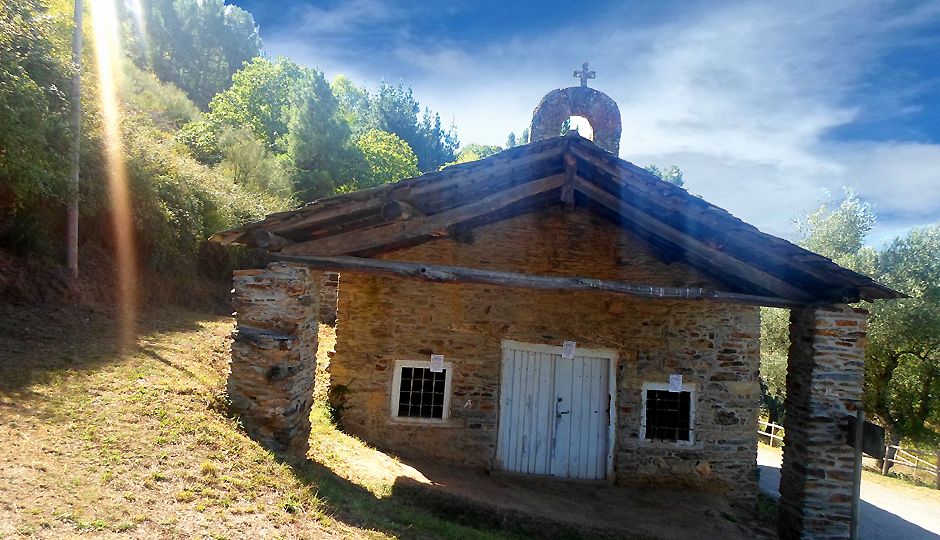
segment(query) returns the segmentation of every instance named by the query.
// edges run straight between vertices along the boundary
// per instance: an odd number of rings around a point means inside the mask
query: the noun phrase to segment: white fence
[[[759,441],[764,442],[773,447],[783,447],[783,427],[777,424],[759,420],[759,427],[758,429]]]
[[[895,458],[886,460],[895,464],[905,466],[916,471],[924,471],[935,476],[940,476],[938,469],[940,466],[940,459],[937,454],[915,450],[910,450],[904,449],[898,446],[886,446],[886,457],[889,449],[896,449]],[[929,461],[923,458],[932,458],[933,462]]]
[[[936,478],[937,488],[940,489],[940,453],[927,452],[911,449],[905,449],[897,446],[885,445],[885,456],[887,460],[898,467],[897,471],[913,475],[925,479]],[[759,420],[758,435],[758,440],[773,447],[782,447],[784,430],[782,425]],[[891,448],[896,451],[893,459],[887,459]]]

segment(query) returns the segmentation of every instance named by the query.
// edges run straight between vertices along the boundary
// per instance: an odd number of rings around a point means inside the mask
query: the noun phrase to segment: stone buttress
[[[787,382],[784,453],[780,492],[779,530],[781,539],[812,538],[848,538],[851,519],[851,504],[854,473],[854,451],[847,443],[847,422],[861,402],[864,373],[864,353],[867,313],[844,305],[791,310],[790,323],[790,346]]]
[[[306,454],[310,429],[309,417],[311,410],[316,369],[318,293],[319,276],[305,267],[272,262],[267,268],[235,271],[233,304],[236,311],[236,320],[228,384],[228,395],[236,411],[241,415],[248,433],[271,450],[302,456]]]

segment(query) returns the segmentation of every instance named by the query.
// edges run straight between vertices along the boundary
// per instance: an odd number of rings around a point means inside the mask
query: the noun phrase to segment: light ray
[[[127,173],[124,160],[120,120],[120,107],[117,91],[121,50],[118,38],[118,22],[113,0],[91,0],[91,10],[99,94],[101,106],[102,130],[105,148],[111,208],[111,220],[115,249],[119,330],[122,344],[129,345],[134,342],[136,331],[137,303],[137,269],[134,228]]]
[[[150,48],[148,30],[142,0],[129,0],[127,4],[133,16],[136,33],[136,37],[139,41],[148,67],[152,67],[152,52]]]

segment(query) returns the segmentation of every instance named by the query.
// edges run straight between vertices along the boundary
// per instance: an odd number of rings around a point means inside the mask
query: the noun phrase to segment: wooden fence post
[[[936,473],[936,477],[935,481],[937,490],[940,490],[940,451],[938,451],[936,455],[936,459],[935,461],[937,468]]]

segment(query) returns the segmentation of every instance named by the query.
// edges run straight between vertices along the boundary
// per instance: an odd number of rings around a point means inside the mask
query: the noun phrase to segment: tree
[[[906,237],[895,239],[889,247],[879,253],[863,244],[875,221],[873,208],[847,189],[844,199],[838,205],[828,202],[797,223],[801,236],[800,245],[832,259],[839,264],[869,276],[911,297],[897,300],[879,300],[868,306],[870,313],[865,365],[865,406],[871,417],[886,429],[886,442],[895,445],[905,439],[915,444],[940,444],[940,225],[910,232]],[[883,473],[891,467],[888,460],[883,463]],[[772,320],[762,323],[762,337],[764,326],[776,324]],[[889,451],[887,458],[893,457],[893,451]]]
[[[254,193],[267,193],[276,198],[290,200],[293,189],[285,163],[269,153],[265,145],[256,139],[252,131],[245,128],[236,128],[228,127],[223,133],[219,140],[223,158],[218,169],[236,184],[240,185]]]
[[[665,169],[661,169],[654,165],[648,165],[645,169],[661,180],[668,182],[680,187],[684,186],[683,172],[675,164]]]
[[[510,133],[507,138],[506,146],[507,150],[508,148],[512,148],[518,145],[516,138],[516,136],[514,132],[510,132]]]
[[[460,148],[461,149],[454,161],[445,165],[446,166],[478,160],[494,155],[503,150],[501,147],[493,145],[481,145],[476,143],[472,143]]]
[[[209,110],[202,119],[185,125],[178,134],[178,139],[189,147],[200,161],[210,164],[221,161],[221,151],[218,147],[218,139],[226,127],[248,127],[270,152],[277,154],[286,153],[286,138],[292,98],[311,75],[312,71],[282,57],[272,61],[262,58],[255,58],[233,76],[231,87],[215,96],[209,104]]]
[[[260,55],[262,43],[251,13],[232,5],[225,5],[223,0],[152,0],[139,3],[145,28],[133,28],[127,34],[130,53],[137,64],[143,68],[152,70],[161,80],[174,83],[186,92],[195,103],[204,109],[213,96],[228,87],[235,72],[247,61]],[[129,22],[135,18],[125,16]]]
[[[389,85],[383,81],[371,102],[371,127],[396,134],[410,145],[418,158],[418,166],[421,171],[435,170],[445,163],[452,161],[455,157],[455,151],[459,143],[453,123],[447,131],[443,130],[439,114],[426,109],[419,124],[417,116],[421,108],[414,97],[412,89],[400,84],[396,87]]]
[[[350,153],[347,145],[350,134],[349,126],[340,117],[339,105],[322,73],[318,70],[309,70],[291,98],[290,117],[287,128],[287,153],[292,162],[295,190],[302,200],[309,201],[333,193],[340,184],[344,167],[349,167]]]
[[[419,137],[417,116],[420,111],[420,106],[414,97],[411,87],[405,89],[404,85],[392,86],[383,81],[380,86],[371,103],[370,120],[371,127],[395,134],[405,141],[414,149],[418,147]]]
[[[48,196],[64,198],[67,193],[67,182],[69,138],[68,116],[70,108],[66,93],[71,72],[67,58],[63,56],[56,36],[58,29],[55,19],[48,14],[42,3],[36,0],[27,0],[20,2],[0,2],[0,127],[0,207],[16,208]]]
[[[800,245],[809,250],[827,257],[841,265],[857,270],[862,261],[859,257],[866,237],[876,222],[873,207],[868,203],[860,201],[856,194],[846,188],[843,201],[832,211],[833,204],[830,199],[803,219],[795,221],[801,237]],[[870,274],[874,269],[869,267],[864,269]],[[863,254],[862,258],[870,258],[868,254]]]
[[[349,78],[341,74],[335,77],[331,84],[331,89],[338,102],[341,115],[349,126],[353,134],[357,136],[371,129],[375,129],[371,122],[370,112],[371,106],[371,99],[368,91],[364,88],[356,86]]]
[[[419,175],[417,158],[409,145],[395,134],[373,129],[366,132],[356,139],[356,145],[364,161],[366,168],[357,180],[354,189],[362,189],[396,181]]]
[[[880,281],[911,297],[892,301],[877,301],[872,305],[865,365],[866,373],[865,404],[868,411],[885,427],[887,441],[896,446],[904,438],[919,444],[937,445],[940,441],[940,224],[924,229],[915,229],[903,238],[897,238],[879,255],[877,263]],[[891,465],[886,459],[882,472],[887,472]]]
[[[459,144],[456,133],[456,127],[452,124],[448,131],[443,131],[439,114],[432,114],[426,107],[419,131],[420,137],[416,153],[419,157],[419,166],[424,170],[434,170],[446,163],[455,159],[455,152]]]
[[[777,423],[782,420],[784,412],[784,401],[786,393],[786,377],[788,360],[789,338],[789,310],[774,308],[761,308],[760,356],[761,402],[762,407],[768,416],[770,422]]]
[[[874,224],[874,214],[870,205],[859,200],[853,192],[846,189],[844,199],[837,205],[829,198],[814,211],[801,219],[795,220],[800,237],[800,246],[835,260],[842,265],[871,275],[875,272],[870,261],[875,253],[869,248],[862,248],[865,236]],[[773,421],[783,414],[783,400],[786,394],[785,381],[789,343],[789,312],[783,309],[771,308],[761,308],[761,358],[762,404]],[[670,178],[682,182],[682,173],[675,165],[664,171],[650,164],[646,169],[662,179]]]

